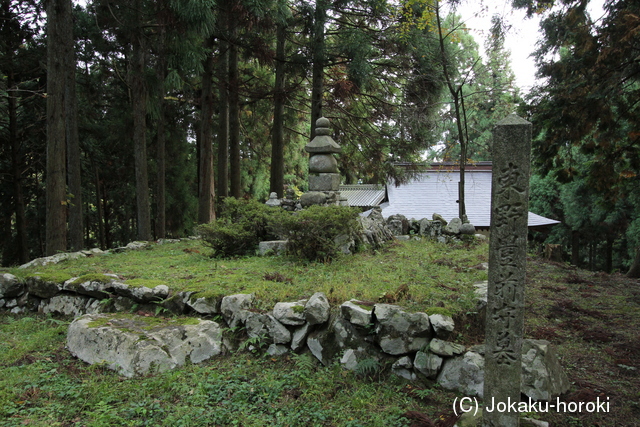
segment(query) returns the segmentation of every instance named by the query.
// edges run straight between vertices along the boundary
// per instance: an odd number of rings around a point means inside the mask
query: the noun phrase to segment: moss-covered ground
[[[174,292],[187,290],[200,292],[200,296],[222,296],[240,293],[253,293],[264,309],[269,309],[278,301],[294,301],[309,297],[316,292],[324,292],[333,303],[340,303],[353,298],[368,301],[400,302],[410,310],[422,310],[443,305],[452,312],[467,311],[474,309],[473,283],[487,279],[487,272],[475,267],[487,260],[487,243],[449,245],[418,241],[390,244],[381,251],[360,253],[354,256],[343,256],[330,263],[309,263],[286,257],[247,257],[228,259],[214,259],[210,257],[210,251],[197,240],[188,240],[177,243],[153,244],[149,249],[89,257],[48,266],[8,270],[20,278],[36,275],[54,278],[61,282],[73,277],[93,277],[106,273],[116,274],[129,285],[153,287],[164,283]]]
[[[87,365],[71,357],[64,347],[68,319],[0,313],[0,426],[427,426],[451,427],[455,421],[451,404],[457,396],[433,384],[410,384],[391,374],[389,365],[370,366],[358,375],[335,366],[323,367],[307,354],[273,358],[244,350],[171,372],[127,380],[101,367]],[[486,272],[473,267],[487,259],[487,245],[453,246],[421,242],[398,243],[378,253],[341,258],[330,264],[308,264],[281,257],[213,260],[196,241],[157,246],[147,250],[92,258],[29,271],[10,270],[23,276],[43,270],[69,277],[85,274],[116,273],[127,279],[161,281],[174,290],[191,289],[216,294],[252,292],[268,306],[277,301],[293,301],[322,290],[336,303],[355,298],[364,301],[390,300],[412,309],[451,312],[459,319],[456,341],[469,344],[483,341],[477,325],[470,321],[472,282],[486,278]],[[572,389],[560,400],[580,402],[609,399],[609,413],[550,413],[529,415],[550,422],[552,426],[640,426],[640,284],[619,274],[594,273],[532,257],[528,260],[525,337],[551,340],[572,383]]]

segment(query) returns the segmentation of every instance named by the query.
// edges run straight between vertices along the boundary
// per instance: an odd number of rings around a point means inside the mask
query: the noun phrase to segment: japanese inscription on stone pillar
[[[516,407],[520,400],[521,354],[524,313],[524,293],[527,239],[531,136],[531,123],[515,115],[511,115],[496,124],[493,133],[493,149],[491,227],[489,255],[489,277],[486,328],[484,399],[485,407],[483,418],[485,427],[518,426],[519,416],[518,412],[507,412],[512,401]],[[506,412],[499,412],[496,408],[506,408]]]

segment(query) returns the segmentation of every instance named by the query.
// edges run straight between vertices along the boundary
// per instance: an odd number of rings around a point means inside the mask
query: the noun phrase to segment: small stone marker
[[[496,124],[493,133],[493,163],[491,225],[487,314],[484,394],[485,408],[495,408],[492,412],[484,411],[483,422],[485,427],[519,426],[519,412],[509,410],[509,405],[515,409],[520,401],[521,369],[521,353],[524,317],[524,294],[528,216],[531,137],[531,123],[513,114]]]

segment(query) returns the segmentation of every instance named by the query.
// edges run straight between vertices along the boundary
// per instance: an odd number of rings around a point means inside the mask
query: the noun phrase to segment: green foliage
[[[250,226],[248,230],[246,224],[234,223],[229,218],[220,218],[209,224],[204,224],[197,227],[196,231],[202,238],[206,245],[210,246],[214,251],[214,256],[219,257],[229,257],[247,254],[255,250],[255,248],[259,241],[254,230],[252,230]]]
[[[250,254],[254,252],[259,242],[263,240],[272,240],[275,236],[270,232],[271,224],[278,222],[283,213],[280,209],[276,209],[252,199],[246,200],[240,200],[230,197],[224,200],[219,219],[211,223],[198,226],[196,230],[201,236],[206,245],[212,248],[216,257],[229,257]]]
[[[638,177],[640,173],[640,105],[637,101],[640,87],[640,68],[637,61],[627,60],[635,55],[639,41],[636,18],[640,10],[637,2],[625,0],[607,3],[604,7],[605,15],[594,21],[582,3],[568,2],[544,14],[541,24],[543,35],[536,56],[539,75],[545,82],[533,90],[529,98],[530,106],[526,112],[534,126],[533,160],[539,174],[556,181],[561,207],[559,216],[573,234],[562,236],[566,245],[572,239],[574,262],[579,264],[588,258],[589,268],[627,267],[633,260],[640,264],[640,252],[627,230],[640,216],[635,200],[639,197]],[[518,6],[534,10],[537,2],[520,0]],[[578,247],[588,247],[590,253],[577,256]],[[621,255],[618,261],[614,252]]]
[[[324,261],[333,259],[339,254],[339,248],[336,243],[336,237],[343,236],[355,237],[357,223],[356,219],[358,215],[357,211],[353,208],[338,206],[312,206],[304,210],[285,217],[279,225],[280,232],[286,235],[288,241],[287,246],[288,252],[294,255],[310,261]]]
[[[448,316],[452,316],[453,314],[451,310],[443,307],[430,307],[425,310],[425,312],[429,315],[439,314],[441,315]]]
[[[70,283],[70,285],[78,285],[87,282],[93,282],[108,283],[115,278],[101,274],[86,274],[81,276],[80,276]]]
[[[372,377],[381,372],[383,368],[383,366],[378,359],[373,357],[369,357],[358,361],[355,371],[356,375],[367,377]]]
[[[443,21],[443,28],[447,29],[444,58],[439,58],[439,62],[447,60],[450,79],[456,96],[449,91],[442,96],[442,102],[446,103],[446,107],[441,110],[442,124],[441,132],[444,136],[443,149],[431,154],[444,160],[460,161],[461,149],[461,141],[465,143],[466,161],[478,161],[491,160],[491,152],[492,130],[495,124],[513,112],[520,99],[515,83],[515,76],[512,70],[509,52],[503,48],[505,35],[502,21],[497,17],[493,17],[491,32],[485,45],[486,60],[480,55],[478,43],[469,32],[461,17],[456,14],[451,14]],[[456,116],[456,101],[461,111],[460,117]],[[458,127],[459,119],[462,126]]]
[[[487,279],[487,272],[468,267],[487,261],[487,243],[472,246],[439,244],[415,240],[387,245],[374,253],[365,251],[333,260],[331,264],[317,263],[310,265],[292,258],[280,257],[248,257],[212,260],[204,243],[198,240],[184,240],[180,242],[153,246],[149,251],[128,251],[107,256],[97,256],[29,269],[10,269],[9,272],[19,277],[26,277],[35,273],[58,275],[62,281],[85,274],[115,273],[129,281],[140,279],[139,284],[153,287],[161,283],[167,284],[174,295],[182,291],[198,292],[197,297],[216,297],[241,293],[253,293],[266,307],[280,301],[293,301],[306,298],[316,292],[323,292],[333,300],[346,301],[355,297],[363,301],[377,301],[382,294],[394,294],[400,284],[410,285],[411,293],[397,302],[413,311],[422,311],[444,301],[453,312],[473,310],[475,306],[472,283]],[[441,282],[455,287],[456,291],[439,286]]]
[[[431,417],[444,408],[420,408],[420,403],[397,391],[393,378],[378,382],[358,378],[338,365],[322,367],[308,354],[272,359],[245,353],[232,355],[207,363],[188,365],[176,370],[123,381],[119,375],[100,366],[91,367],[71,356],[64,348],[65,328],[52,328],[44,318],[23,318],[0,313],[0,372],[2,377],[0,391],[0,425],[17,426],[27,424],[34,426],[59,425],[112,426],[238,426],[255,427],[268,425],[278,427],[328,424],[337,427],[356,425],[377,427],[402,426],[401,413],[412,410],[429,411]],[[453,401],[453,393],[445,393],[442,400]],[[18,342],[30,343],[13,349],[7,347]],[[7,351],[12,351],[14,356],[7,358]]]

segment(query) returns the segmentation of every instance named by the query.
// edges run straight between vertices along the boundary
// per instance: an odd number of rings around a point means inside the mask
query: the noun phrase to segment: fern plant
[[[372,378],[374,376],[378,374],[382,371],[382,366],[380,362],[376,358],[370,357],[371,358],[366,358],[359,361],[358,362],[354,372],[359,376]]]
[[[295,375],[302,385],[307,385],[312,383],[312,377],[315,366],[313,360],[309,354],[305,353],[300,355],[294,353],[291,357],[295,364],[296,368]]]

